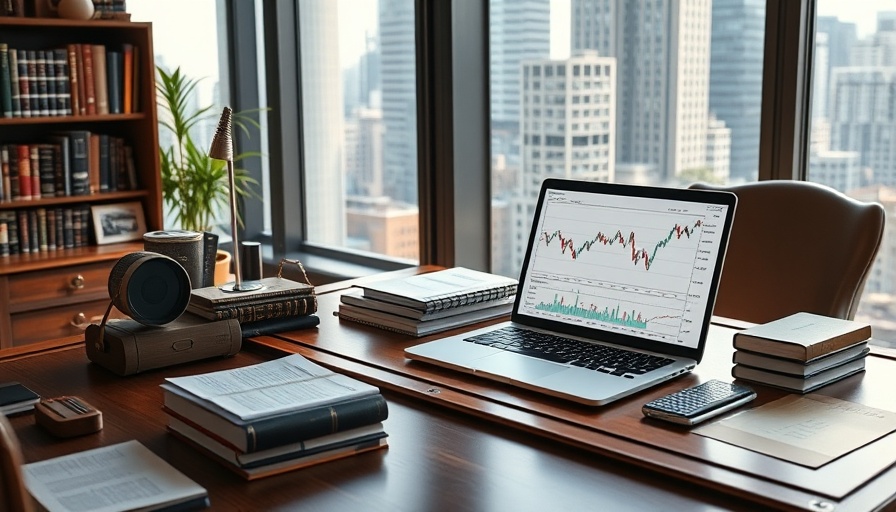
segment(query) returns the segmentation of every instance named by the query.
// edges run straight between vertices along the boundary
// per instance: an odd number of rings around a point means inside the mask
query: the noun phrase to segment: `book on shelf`
[[[357,431],[371,431],[372,433],[341,441],[334,441],[323,445],[294,452],[290,452],[288,447],[270,450],[265,453],[245,454],[230,449],[209,436],[185,423],[171,418],[167,427],[172,434],[237,474],[250,481],[331,461],[386,447],[387,443],[387,435],[382,429],[381,424]]]
[[[15,381],[0,383],[0,414],[9,415],[32,410],[35,404],[39,402],[40,396],[26,386]]]
[[[310,315],[317,311],[317,298],[314,294],[295,297],[278,297],[268,300],[255,300],[247,304],[231,304],[210,308],[204,307],[193,303],[189,303],[186,310],[210,320],[223,320],[235,317],[240,323],[251,322],[289,317]]]
[[[339,299],[342,303],[375,311],[379,311],[420,321],[432,320],[495,306],[512,305],[515,299],[515,294],[493,300],[474,303],[447,309],[428,312],[405,306],[371,298],[349,291],[341,295]]]
[[[406,306],[426,312],[430,312],[462,306],[473,303],[490,301],[516,294],[517,279],[460,267],[455,267],[424,274],[376,281],[360,286],[365,297]]]
[[[736,333],[733,339],[734,348],[805,362],[866,340],[871,337],[871,327],[867,323],[824,316],[803,312],[799,312],[792,315],[748,328]]]
[[[31,57],[34,67],[33,83],[37,91],[39,110],[38,115],[45,116],[55,115],[55,101],[51,104],[51,99],[55,100],[55,98],[51,98],[50,85],[48,78],[48,74],[46,52],[42,50],[31,51]],[[53,93],[55,96],[55,87]]]
[[[301,316],[285,317],[274,319],[270,319],[252,322],[241,322],[240,326],[243,338],[293,331],[312,328],[318,326],[321,320],[317,315],[311,314]]]
[[[83,78],[82,83],[84,86],[85,111],[86,115],[93,115],[97,114],[96,105],[96,85],[94,73],[93,50],[93,45],[85,43],[77,45],[80,52],[79,56],[83,70]]]
[[[109,114],[107,74],[106,53],[106,46],[101,44],[96,44],[91,46],[91,51],[93,63],[94,90],[95,96],[96,114]]]
[[[134,68],[136,64],[135,60],[134,45],[127,43],[122,45],[122,102],[122,113],[127,114],[133,113],[133,86]]]
[[[164,403],[163,410],[170,416],[181,420],[201,429],[232,449],[245,453],[252,453],[322,437],[384,421],[388,416],[388,406],[382,395],[378,393],[297,410],[274,414],[251,420],[243,420],[228,412],[207,407],[206,404],[198,403],[191,396],[168,384],[162,384]]]
[[[53,70],[52,74],[55,82],[56,96],[56,109],[59,116],[67,116],[72,115],[71,102],[70,79],[67,52],[66,48],[59,48],[50,50],[52,56]]]
[[[19,196],[13,199],[28,200],[32,200],[32,189],[30,149],[27,144],[15,144],[17,155],[17,171],[19,190]]]
[[[69,130],[67,133],[69,140],[70,161],[69,162],[71,187],[70,188],[72,196],[83,195],[89,195],[90,191],[90,132],[87,130]]]
[[[71,105],[71,115],[82,115],[80,99],[82,95],[81,88],[82,75],[78,66],[78,53],[77,44],[73,43],[68,43],[66,49],[68,62],[69,80],[69,89]]]
[[[116,114],[122,113],[122,104],[121,100],[122,96],[122,63],[123,57],[121,51],[117,50],[107,49],[106,58],[107,66],[107,88],[109,108],[109,113]]]
[[[807,376],[856,358],[865,357],[870,351],[867,341],[851,346],[815,359],[809,362],[785,359],[742,350],[734,350],[733,363],[798,376]]]
[[[29,59],[27,51],[23,49],[16,49],[17,71],[19,90],[19,94],[22,117],[32,117],[32,100],[29,76]]]
[[[22,473],[27,490],[44,509],[53,512],[81,509],[124,510],[191,510],[208,507],[210,503],[207,491],[136,440],[77,452],[23,465]]]
[[[261,278],[258,283],[262,285],[260,289],[241,293],[231,293],[214,286],[194,289],[191,293],[190,304],[207,309],[214,309],[226,306],[246,305],[276,298],[289,297],[300,297],[314,294],[314,287],[309,284],[278,277]]]
[[[477,309],[453,315],[422,321],[343,303],[339,304],[337,314],[339,318],[412,336],[420,337],[446,331],[454,328],[500,317],[510,313],[513,303],[511,302],[482,309]]]
[[[864,371],[866,361],[866,357],[858,357],[846,362],[828,368],[810,375],[803,376],[793,375],[751,367],[741,364],[737,364],[732,367],[731,373],[734,378],[800,393],[805,393],[814,391],[821,387]]]
[[[10,48],[8,50],[9,67],[12,108],[12,117],[22,117],[21,100],[18,72],[18,53],[16,49]]]
[[[31,177],[31,199],[41,199],[40,167],[40,155],[36,144],[26,144],[30,161]]]
[[[0,107],[3,117],[13,117],[12,93],[11,80],[11,75],[8,43],[0,42]]]

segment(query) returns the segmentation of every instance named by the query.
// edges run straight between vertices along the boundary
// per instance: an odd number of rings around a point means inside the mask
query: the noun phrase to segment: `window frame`
[[[458,0],[414,0],[416,12],[416,36],[420,234],[420,264],[459,265],[482,270],[490,270],[491,169],[490,154],[488,14],[490,3]],[[266,245],[266,265],[274,265],[284,257],[301,259],[312,274],[328,279],[349,278],[408,266],[406,262],[362,253],[321,247],[304,241],[306,221],[303,211],[301,96],[301,68],[298,31],[299,13],[295,0],[264,1],[262,18],[267,107],[271,195],[271,233],[262,231],[263,202],[257,198],[245,199],[246,225],[242,239],[262,240]],[[805,179],[808,162],[812,58],[816,0],[767,0],[758,179]],[[230,82],[236,107],[259,104],[255,39],[255,7],[235,0],[223,0],[227,4]],[[248,150],[253,142],[238,139],[236,143]],[[260,180],[260,166],[251,172]]]

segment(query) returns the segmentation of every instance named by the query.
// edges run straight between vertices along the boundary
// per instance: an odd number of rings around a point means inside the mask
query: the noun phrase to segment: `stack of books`
[[[358,287],[359,293],[348,292],[342,295],[337,314],[340,318],[414,336],[423,336],[509,314],[513,305],[518,283],[516,279],[460,267],[455,267],[430,273],[374,282]]]
[[[313,327],[319,325],[319,319],[315,314],[317,310],[317,299],[313,285],[278,277],[271,277],[252,282],[262,284],[260,289],[243,292],[235,292],[225,291],[217,287],[205,287],[192,290],[187,311],[209,320],[225,320],[233,318],[239,321],[244,337],[252,336]]]
[[[35,404],[40,401],[40,396],[29,388],[18,382],[11,382],[0,383],[0,413],[8,416],[19,413],[33,410]]]
[[[821,387],[865,370],[865,356],[869,353],[868,342],[871,336],[871,326],[865,323],[801,312],[777,320],[746,329],[735,334],[733,340],[735,351],[733,361],[732,375],[736,378],[801,393],[811,392]]]
[[[297,354],[251,366],[199,375],[166,379],[162,386],[169,431],[246,479],[251,480],[294,470],[387,446],[383,422],[388,416],[387,403],[376,387],[326,369]]]

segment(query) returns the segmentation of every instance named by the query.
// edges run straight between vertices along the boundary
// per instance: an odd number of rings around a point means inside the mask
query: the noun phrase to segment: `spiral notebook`
[[[547,178],[542,184],[510,321],[406,348],[405,356],[590,405],[603,405],[692,370],[702,358],[737,199],[728,192],[636,186]]]

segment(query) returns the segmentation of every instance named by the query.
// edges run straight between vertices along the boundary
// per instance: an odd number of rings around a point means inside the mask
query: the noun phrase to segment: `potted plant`
[[[162,194],[165,208],[180,229],[192,231],[210,231],[218,223],[217,214],[230,212],[230,186],[226,162],[210,158],[207,153],[210,140],[197,143],[190,132],[199,122],[210,122],[216,125],[218,116],[212,105],[191,109],[191,100],[199,80],[190,78],[182,74],[179,67],[169,73],[159,65],[156,87],[160,110],[159,127],[173,134],[173,143],[167,147],[160,147]],[[253,187],[258,183],[237,163],[247,158],[261,155],[257,152],[244,152],[233,154],[235,192],[237,196],[250,196],[255,194]],[[248,125],[260,128],[259,124],[244,112],[234,112],[232,125],[248,133]],[[224,275],[229,267],[229,254],[218,258],[226,259]]]

